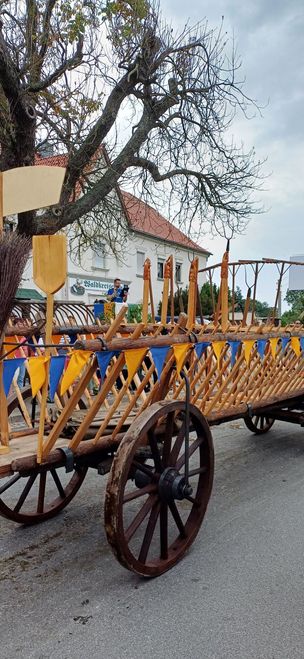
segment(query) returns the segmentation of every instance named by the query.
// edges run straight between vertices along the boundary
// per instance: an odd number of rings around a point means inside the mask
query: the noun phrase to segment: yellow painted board
[[[50,206],[59,203],[62,186],[66,170],[62,167],[53,166],[30,166],[28,167],[14,168],[3,172],[3,215],[5,216]]]

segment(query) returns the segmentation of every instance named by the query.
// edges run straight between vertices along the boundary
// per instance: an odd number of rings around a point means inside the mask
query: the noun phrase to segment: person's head
[[[115,278],[114,281],[114,287],[116,288],[120,288],[121,284],[121,282],[120,278]]]

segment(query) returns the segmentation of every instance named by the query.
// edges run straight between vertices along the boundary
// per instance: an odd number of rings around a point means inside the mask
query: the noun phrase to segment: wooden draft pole
[[[162,325],[166,325],[167,321],[168,302],[169,296],[169,287],[171,279],[173,266],[173,258],[171,254],[165,262],[164,271],[164,282],[162,298],[161,321]]]
[[[150,287],[150,280],[151,262],[149,258],[147,258],[144,263],[143,278],[143,303],[142,318],[142,322],[146,325],[148,321],[148,309],[149,305]]]
[[[223,332],[227,331],[228,326],[229,322],[228,315],[229,310],[228,307],[228,275],[229,253],[229,245],[230,241],[228,239],[226,250],[223,256],[221,267],[221,274],[220,297],[221,321],[221,327]]]
[[[187,314],[188,318],[187,323],[187,329],[191,329],[195,323],[196,312],[197,298],[197,287],[198,273],[198,269],[199,261],[197,256],[191,263],[189,273],[189,284],[188,301]]]
[[[170,309],[171,323],[173,326],[174,320],[174,270],[173,255],[172,257],[172,261],[170,277]]]
[[[54,294],[64,285],[67,274],[67,256],[66,235],[47,235],[45,236],[34,236],[33,241],[33,274],[35,283],[47,296],[45,338],[45,344],[52,344],[52,333],[54,306]],[[47,347],[45,351],[46,364],[45,362],[46,376],[42,391],[38,439],[37,462],[41,463],[42,459],[45,417],[49,380],[49,375],[51,348]]]

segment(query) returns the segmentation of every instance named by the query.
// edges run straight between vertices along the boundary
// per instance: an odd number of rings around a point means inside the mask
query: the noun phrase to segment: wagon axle
[[[167,503],[171,502],[174,500],[182,500],[192,495],[193,489],[185,480],[185,476],[181,474],[174,467],[167,467],[160,476],[158,482],[158,492],[159,498],[162,502]],[[147,469],[151,469],[151,477],[148,473],[144,473],[138,469],[136,470],[134,480],[136,487],[142,489],[152,484],[153,480],[155,477],[151,467],[147,465]]]
[[[182,500],[192,495],[193,489],[190,484],[186,484],[185,476],[181,474],[174,468],[169,467],[164,470],[161,476],[159,481],[158,488],[159,496],[161,501],[168,503],[174,499],[178,500]]]

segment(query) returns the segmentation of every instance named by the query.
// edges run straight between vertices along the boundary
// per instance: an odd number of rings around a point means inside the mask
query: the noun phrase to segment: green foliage
[[[213,316],[213,302],[216,308],[219,294],[219,287],[215,284],[212,285],[213,297],[213,301],[212,300],[211,288],[209,282],[205,282],[201,288],[200,293],[201,306],[203,316],[207,318]],[[188,286],[184,289],[180,289],[174,296],[174,315],[178,315],[182,311],[187,312],[188,296]],[[261,318],[268,317],[271,312],[271,308],[267,302],[262,302],[256,299],[255,304],[255,315]],[[245,303],[245,299],[239,286],[237,286],[234,294],[235,308],[236,313],[244,311]],[[228,300],[231,306],[232,300],[232,294],[230,288],[228,291]],[[161,314],[161,301],[159,304],[158,313]],[[303,312],[304,310],[304,294],[303,296]],[[250,304],[250,309],[252,309],[252,300]],[[199,313],[199,309],[197,307],[197,314]]]
[[[255,315],[261,318],[263,318],[267,317],[271,314],[272,310],[272,309],[267,302],[262,302],[256,299],[255,304]],[[252,304],[251,303],[250,308],[252,308]]]
[[[292,307],[282,315],[282,327],[299,320],[303,321],[304,315],[304,291],[294,291],[288,290],[285,299],[285,301]]]
[[[108,38],[111,40],[114,46],[118,47],[129,40],[133,36],[135,32],[140,32],[141,25],[148,16],[150,7],[147,0],[108,0],[105,5],[104,12],[104,17],[108,20],[110,25]]]
[[[142,313],[143,305],[141,304],[129,304],[128,308],[128,312],[127,316],[128,322],[133,323],[137,323],[141,322],[142,318]]]
[[[212,292],[210,284],[207,282],[203,284],[200,293],[200,297],[203,316],[208,316],[206,317],[212,316],[213,312],[212,294],[213,292],[213,298],[215,306],[217,303],[219,292],[219,287],[215,284],[212,285]]]

